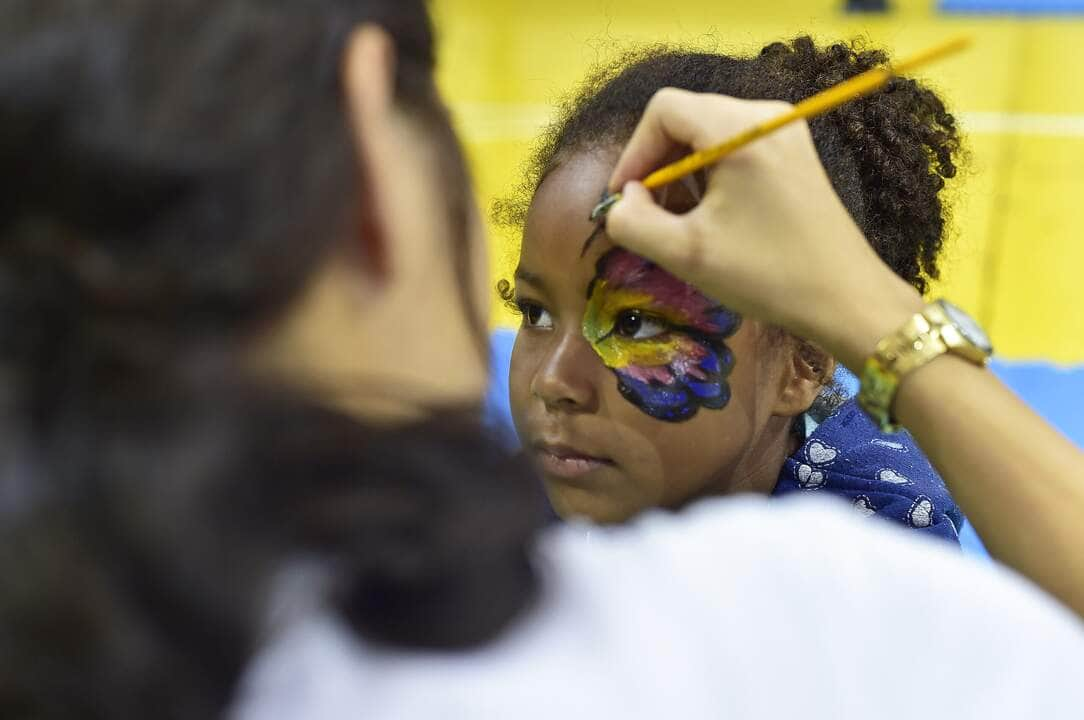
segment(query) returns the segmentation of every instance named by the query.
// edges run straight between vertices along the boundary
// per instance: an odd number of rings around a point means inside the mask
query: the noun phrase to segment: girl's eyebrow
[[[520,266],[515,269],[514,278],[517,282],[524,282],[533,285],[542,290],[546,290],[546,284],[541,275],[534,273]]]

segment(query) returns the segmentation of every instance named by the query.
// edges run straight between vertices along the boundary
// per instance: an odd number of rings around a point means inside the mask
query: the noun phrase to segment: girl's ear
[[[824,387],[831,382],[835,369],[835,361],[833,357],[816,345],[808,341],[788,336],[785,367],[780,382],[779,394],[773,411],[777,416],[794,417],[809,410]]]

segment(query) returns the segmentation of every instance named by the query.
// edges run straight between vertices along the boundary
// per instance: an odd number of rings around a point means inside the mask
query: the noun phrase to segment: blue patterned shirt
[[[836,412],[813,430],[796,453],[786,460],[773,496],[796,492],[818,492],[841,496],[861,515],[880,517],[958,543],[963,517],[940,477],[906,431],[891,436],[882,434],[853,399],[843,404]]]

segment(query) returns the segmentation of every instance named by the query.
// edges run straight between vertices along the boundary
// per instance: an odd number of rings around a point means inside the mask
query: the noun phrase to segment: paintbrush
[[[884,67],[871,69],[808,98],[788,111],[746,130],[716,146],[695,152],[650,174],[642,183],[648,189],[655,189],[675,181],[715,163],[744,146],[793,122],[822,115],[847,102],[873,93],[881,89],[895,77],[925,64],[965,49],[971,42],[971,37],[958,37],[919,53],[901,62]],[[604,191],[600,202],[594,207],[589,218],[591,222],[601,222],[610,209],[621,199],[621,192],[609,193]]]

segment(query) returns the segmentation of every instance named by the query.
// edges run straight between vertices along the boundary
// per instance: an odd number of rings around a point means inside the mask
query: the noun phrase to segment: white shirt
[[[367,718],[547,718],[879,718],[1084,718],[1084,628],[1075,616],[1007,569],[972,562],[946,543],[916,536],[818,500],[745,499],[708,500],[680,514],[651,513],[629,527],[606,529],[573,524],[555,528],[543,537],[539,550],[545,589],[537,605],[490,645],[465,653],[403,651],[370,645],[356,638],[332,612],[310,612],[290,622],[254,662],[238,694],[234,720],[320,720]]]

